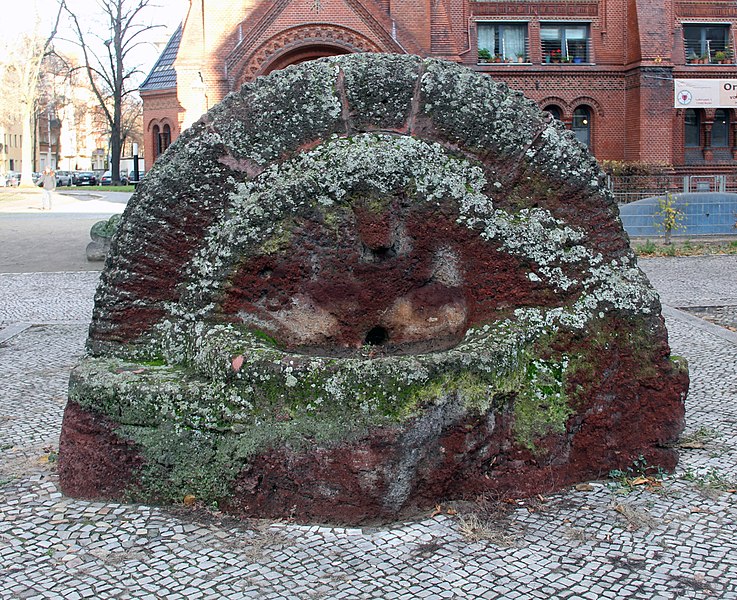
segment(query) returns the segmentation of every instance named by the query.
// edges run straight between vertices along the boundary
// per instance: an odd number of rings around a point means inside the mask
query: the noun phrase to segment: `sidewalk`
[[[93,224],[123,211],[130,194],[119,192],[105,192],[105,200],[99,193],[58,188],[62,191],[54,193],[52,200],[52,211],[41,211],[41,189],[0,188],[0,273],[24,272],[97,271],[103,267],[103,262],[89,262],[86,258],[85,249],[90,240],[89,231]]]
[[[301,599],[564,599],[737,599],[737,494],[730,492],[737,477],[737,334],[687,315],[682,307],[711,305],[737,313],[737,256],[647,259],[641,265],[669,305],[665,311],[673,353],[689,359],[692,384],[687,403],[687,423],[678,470],[659,485],[635,485],[621,480],[593,481],[562,493],[511,503],[468,503],[442,507],[413,521],[362,529],[254,520],[238,521],[205,508],[169,508],[76,500],[61,496],[53,466],[70,370],[82,354],[96,281],[95,273],[0,274],[0,423],[0,599],[32,598]]]

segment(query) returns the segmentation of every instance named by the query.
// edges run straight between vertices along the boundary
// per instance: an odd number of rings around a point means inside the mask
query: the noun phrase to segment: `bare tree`
[[[2,103],[15,108],[22,124],[22,149],[21,186],[33,186],[32,174],[34,153],[34,143],[33,127],[39,96],[39,75],[44,57],[50,52],[52,43],[57,31],[63,5],[62,0],[51,33],[45,38],[39,34],[39,26],[38,22],[31,33],[23,34],[9,46],[5,66],[3,70],[4,79]]]
[[[127,133],[123,115],[127,97],[136,90],[131,80],[140,72],[138,68],[129,64],[130,53],[139,45],[145,43],[144,34],[159,25],[146,25],[140,21],[142,11],[151,5],[150,0],[99,0],[99,4],[105,16],[108,28],[104,35],[82,31],[78,18],[67,6],[66,9],[72,20],[77,37],[77,41],[82,51],[90,85],[99,102],[110,129],[111,178],[114,183],[120,183],[120,158],[123,145]],[[99,56],[94,49],[98,44],[100,48]]]

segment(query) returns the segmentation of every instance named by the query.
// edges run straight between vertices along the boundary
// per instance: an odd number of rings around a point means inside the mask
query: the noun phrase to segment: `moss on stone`
[[[560,434],[565,432],[567,420],[573,412],[567,398],[565,376],[568,360],[565,356],[561,361],[541,360],[531,360],[526,367],[526,383],[518,392],[514,401],[514,415],[513,432],[516,442],[533,451],[538,451],[535,441],[549,434]]]

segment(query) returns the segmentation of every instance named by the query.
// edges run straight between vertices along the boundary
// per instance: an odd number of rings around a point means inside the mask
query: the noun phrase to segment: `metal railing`
[[[726,192],[737,193],[737,174],[693,175],[654,174],[650,175],[618,176],[607,176],[607,184],[619,204],[627,204],[639,200],[668,193],[711,192]]]

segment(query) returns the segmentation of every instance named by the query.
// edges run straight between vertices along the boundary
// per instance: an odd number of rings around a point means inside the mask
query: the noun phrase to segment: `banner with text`
[[[675,79],[675,108],[698,108],[702,107],[715,108],[737,108],[737,79]]]

